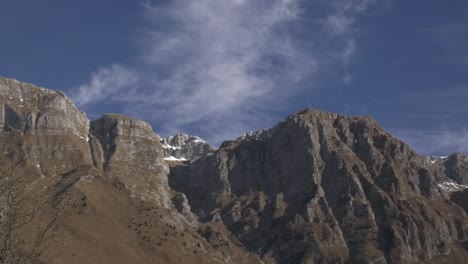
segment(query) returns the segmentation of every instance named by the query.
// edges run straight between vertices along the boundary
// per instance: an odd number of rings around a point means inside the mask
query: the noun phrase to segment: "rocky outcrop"
[[[15,80],[0,78],[0,99],[2,103],[2,107],[0,107],[0,128],[4,131],[21,131],[25,133],[29,132],[38,134],[57,135],[67,134],[76,136],[86,141],[89,130],[89,121],[85,114],[77,109],[71,100],[61,92],[40,88],[28,83],[21,83]]]
[[[146,199],[153,199],[158,201],[160,205],[169,206],[170,202],[168,191],[167,175],[169,171],[168,166],[163,162],[164,153],[160,142],[160,138],[153,132],[151,126],[146,122],[114,114],[107,114],[91,123],[91,135],[99,141],[102,151],[98,147],[93,147],[93,154],[95,163],[98,167],[102,167],[106,175],[113,177],[126,186],[133,194]]]
[[[450,252],[459,248],[459,243],[468,238],[468,227],[465,214],[461,208],[448,201],[448,194],[437,184],[450,179],[439,173],[441,169],[416,153],[405,144],[387,133],[369,117],[354,118],[312,110],[305,110],[291,116],[261,136],[245,136],[233,141],[226,142],[211,156],[198,160],[187,167],[174,168],[171,177],[171,186],[186,194],[194,212],[204,220],[219,219],[251,250],[274,257],[278,263],[420,263],[443,256],[450,260]]]
[[[255,131],[251,131],[247,133],[243,134],[243,135],[236,139],[236,141],[241,140],[264,140],[270,137],[274,131],[274,129],[260,129],[262,130]]]
[[[457,183],[467,185],[468,183],[468,157],[467,157],[462,153],[454,153],[445,159],[444,166],[444,171],[447,176],[448,177]]]
[[[88,145],[89,121],[85,114],[77,109],[70,99],[65,96],[62,92],[43,89],[27,83],[22,83],[12,79],[0,78],[0,127],[2,140],[18,142],[14,148],[8,151],[12,153],[21,153],[21,160],[27,163],[37,171],[39,175],[54,176],[73,169],[81,165],[91,165],[92,161]]]
[[[202,139],[196,136],[192,136],[181,133],[176,134],[176,135],[161,139],[162,146],[164,150],[164,155],[167,160],[173,160],[188,161],[192,162],[202,157],[205,157],[212,154],[216,150]]]

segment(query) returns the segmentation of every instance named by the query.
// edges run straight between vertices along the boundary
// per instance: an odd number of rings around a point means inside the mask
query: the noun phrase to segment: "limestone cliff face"
[[[67,134],[74,135],[83,139],[87,138],[89,130],[89,121],[85,114],[76,108],[72,101],[61,92],[40,88],[28,83],[21,83],[15,80],[0,78],[0,97],[2,104],[0,111],[0,128],[4,131],[17,131],[30,132],[38,134],[57,135]]]
[[[265,255],[271,255],[280,263],[420,263],[443,256],[449,259],[450,253],[468,238],[468,226],[465,212],[448,200],[448,195],[438,184],[449,179],[427,159],[418,155],[405,144],[388,134],[371,119],[366,117],[354,118],[312,110],[305,110],[289,117],[266,133],[267,137],[242,137],[235,141],[226,142],[211,156],[197,161],[187,167],[174,168],[171,177],[171,185],[186,194],[194,211],[207,220],[212,218],[219,219],[250,249]]]
[[[5,153],[16,154],[16,161],[24,161],[40,175],[53,177],[75,171],[81,167],[89,168],[93,167],[102,175],[106,175],[119,181],[127,187],[136,196],[154,200],[167,207],[171,207],[167,180],[168,168],[163,159],[164,155],[159,136],[154,133],[150,125],[145,122],[118,115],[105,115],[91,124],[86,115],[77,108],[70,99],[61,92],[37,87],[31,84],[19,82],[12,79],[0,78],[0,121],[1,137],[10,143],[17,142],[15,146],[9,146]]]
[[[167,177],[169,169],[163,160],[164,154],[159,137],[152,130],[151,126],[146,122],[119,115],[112,114],[108,114],[91,123],[91,135],[101,143],[93,148],[93,155],[96,166],[103,169],[106,175],[116,178],[136,195],[148,199],[155,199],[162,205],[169,206],[168,187]]]
[[[91,165],[92,161],[88,145],[89,121],[85,114],[77,109],[69,98],[65,96],[62,92],[43,89],[27,83],[21,83],[12,79],[0,78],[0,131],[0,137],[10,142],[17,141],[18,143],[10,153],[20,153],[24,160],[37,169],[41,175],[56,175],[68,171],[81,165]]]

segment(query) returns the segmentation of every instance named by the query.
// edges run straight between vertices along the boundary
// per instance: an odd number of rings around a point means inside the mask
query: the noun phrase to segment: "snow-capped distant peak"
[[[181,160],[188,160],[193,161],[199,158],[210,154],[214,152],[214,148],[213,148],[205,141],[201,138],[196,136],[192,136],[182,133],[178,133],[178,134],[164,138],[160,140],[164,151],[164,156],[166,160],[174,160],[173,158]]]

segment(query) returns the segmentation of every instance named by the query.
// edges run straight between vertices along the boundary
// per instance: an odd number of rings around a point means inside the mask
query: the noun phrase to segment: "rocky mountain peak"
[[[273,129],[260,129],[262,130],[255,131],[251,131],[244,134],[238,138],[237,137],[236,141],[249,140],[254,140],[261,141],[265,140],[271,136],[273,132]]]
[[[0,78],[0,131],[0,139],[17,145],[5,153],[20,155],[22,160],[27,163],[42,176],[54,176],[67,171],[80,165],[88,165],[93,163],[88,148],[88,138],[90,122],[84,113],[77,109],[71,100],[62,92],[44,89],[31,84],[17,81],[13,79]]]
[[[95,131],[98,129],[113,129],[117,136],[125,138],[145,138],[149,140],[156,140],[160,138],[153,131],[151,125],[144,121],[118,114],[109,114],[104,115],[98,119],[92,122],[91,131]]]
[[[273,128],[244,136],[234,141],[225,142],[213,155],[196,161],[185,168],[172,171],[170,185],[186,194],[192,208],[203,220],[218,219],[246,245],[252,250],[273,255],[278,263],[410,263],[423,262],[430,258],[447,254],[449,245],[455,242],[446,238],[457,232],[450,223],[456,223],[464,212],[453,206],[451,215],[439,216],[429,213],[435,210],[446,210],[446,206],[438,203],[448,199],[450,192],[442,183],[451,180],[424,157],[420,156],[407,145],[382,129],[371,117],[352,117],[307,109],[288,117]],[[414,210],[423,211],[422,215],[414,215]],[[251,140],[263,134],[262,140]],[[431,218],[423,217],[424,214],[431,214]],[[402,222],[406,223],[401,226],[393,224]]]
[[[162,142],[168,145],[174,146],[177,147],[181,147],[190,141],[195,141],[206,142],[200,138],[196,136],[191,136],[184,133],[178,133],[176,134],[162,139]]]
[[[64,134],[65,132],[83,139],[87,138],[89,130],[89,121],[85,114],[76,108],[72,101],[62,92],[44,89],[31,84],[17,81],[13,79],[0,78],[0,102],[2,102],[2,107],[0,107],[0,129],[7,131],[19,131],[35,133],[57,134]]]
[[[463,153],[454,153],[446,158],[444,162],[445,171],[444,169],[444,171],[446,175],[457,183],[467,185],[468,183],[468,157]]]
[[[146,199],[154,199],[159,201],[161,205],[168,206],[170,200],[167,194],[168,188],[167,178],[168,168],[163,159],[164,152],[160,142],[160,137],[155,134],[149,124],[143,121],[116,114],[105,114],[100,118],[92,122],[90,131],[94,141],[92,146],[94,162],[99,168],[102,168],[107,175],[111,175],[128,188],[132,193]]]
[[[161,139],[161,143],[164,150],[164,156],[167,161],[188,161],[192,162],[202,157],[208,156],[214,152],[216,148],[214,148],[201,138],[196,136],[192,136],[182,133],[175,134],[176,135]]]

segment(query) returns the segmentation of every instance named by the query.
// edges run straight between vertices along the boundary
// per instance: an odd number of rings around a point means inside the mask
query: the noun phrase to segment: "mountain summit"
[[[196,136],[192,136],[182,133],[175,134],[176,135],[161,139],[162,146],[164,150],[165,160],[172,161],[170,160],[178,161],[188,161],[192,162],[202,157],[208,156],[213,153],[215,149],[202,139]]]
[[[115,114],[107,114],[92,122],[62,92],[49,90],[0,77],[0,145],[2,171],[0,177],[2,184],[16,177],[27,184],[23,197],[38,197],[45,218],[58,209],[66,212],[60,222],[60,235],[48,241],[47,249],[39,256],[47,263],[305,263],[464,263],[468,257],[468,159],[460,152],[445,158],[428,158],[419,155],[403,142],[386,132],[371,117],[352,117],[308,109],[293,114],[270,129],[248,134],[222,144],[217,150],[198,137],[181,134],[161,139],[146,122]],[[15,234],[14,240],[27,241],[28,234],[32,234],[43,218],[35,218]],[[5,218],[0,218],[0,238],[11,238],[5,230],[11,215],[4,211]],[[5,189],[0,187],[0,202],[8,201]],[[19,243],[21,253],[29,250],[26,244]],[[0,246],[0,257],[9,252]]]

